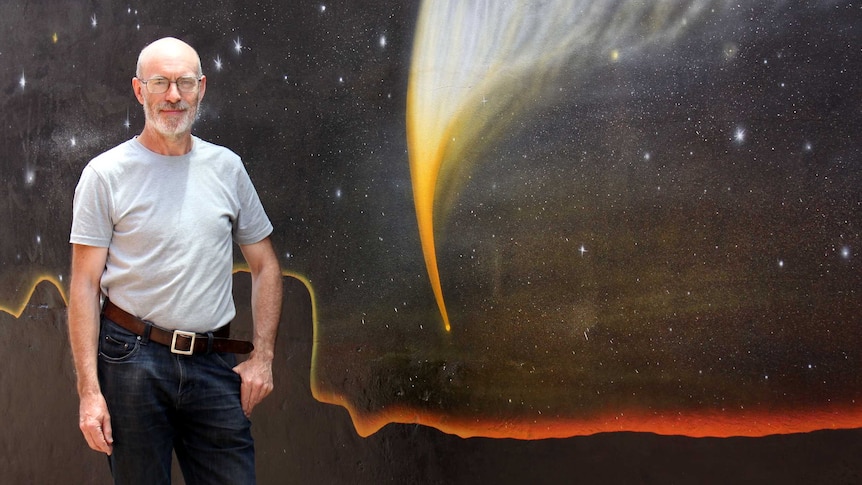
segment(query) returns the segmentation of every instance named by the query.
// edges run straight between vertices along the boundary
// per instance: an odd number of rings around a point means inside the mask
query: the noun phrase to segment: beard
[[[192,104],[182,100],[176,103],[167,103],[167,102],[150,105],[145,103],[144,110],[146,123],[153,127],[158,133],[166,137],[175,138],[190,132],[193,124],[196,119],[200,102],[199,98]],[[182,115],[166,117],[159,114],[161,110],[183,110]]]

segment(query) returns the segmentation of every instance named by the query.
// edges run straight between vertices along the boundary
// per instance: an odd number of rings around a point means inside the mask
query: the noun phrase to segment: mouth
[[[187,111],[189,107],[181,106],[172,106],[168,105],[159,108],[159,112],[163,114],[170,115],[181,115]]]

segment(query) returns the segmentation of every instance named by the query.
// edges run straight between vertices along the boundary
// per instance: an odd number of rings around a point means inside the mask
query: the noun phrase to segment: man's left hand
[[[241,386],[241,402],[243,410],[246,416],[250,416],[253,408],[272,392],[273,388],[273,380],[271,360],[257,359],[253,356],[247,360],[234,367],[233,371],[240,375],[242,383]]]

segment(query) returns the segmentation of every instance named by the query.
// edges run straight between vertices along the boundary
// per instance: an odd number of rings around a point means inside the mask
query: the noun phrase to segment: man
[[[171,449],[175,451],[187,483],[254,483],[254,452],[248,417],[256,405],[273,390],[272,362],[282,296],[281,271],[270,240],[272,228],[239,157],[229,150],[206,142],[190,134],[206,85],[198,54],[190,45],[170,37],[153,42],[141,51],[132,88],[145,113],[145,125],[140,135],[94,158],[85,168],[75,192],[72,229],[72,272],[68,314],[71,346],[77,372],[81,430],[91,448],[107,454],[115,483],[170,483]],[[239,245],[252,276],[253,349],[245,361],[237,366],[235,353],[249,352],[250,343],[228,339],[224,330],[236,313],[232,297],[233,241]]]

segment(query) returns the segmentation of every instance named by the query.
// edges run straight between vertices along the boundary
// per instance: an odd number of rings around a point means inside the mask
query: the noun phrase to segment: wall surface
[[[77,402],[65,321],[72,191],[89,159],[140,132],[144,115],[129,89],[137,54],[146,43],[170,34],[198,48],[209,85],[194,133],[239,152],[273,222],[286,293],[276,359],[276,391],[253,414],[261,483],[854,483],[862,480],[862,376],[862,140],[862,100],[858,81],[862,66],[862,6],[847,1],[465,2],[286,2],[43,2],[0,3],[0,356],[0,411],[7,417],[0,439],[0,478],[11,483],[109,483],[106,460],[88,449],[77,429]],[[249,333],[248,275],[235,275],[238,333]]]

